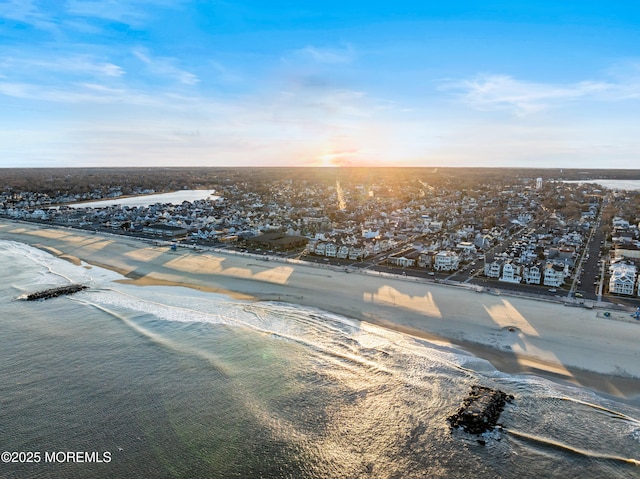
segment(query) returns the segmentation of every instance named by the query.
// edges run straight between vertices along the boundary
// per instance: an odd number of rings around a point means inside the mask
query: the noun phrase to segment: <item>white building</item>
[[[460,253],[461,256],[466,259],[474,258],[477,252],[475,245],[470,242],[465,241],[459,242],[456,246],[456,248]]]
[[[634,265],[623,263],[615,263],[610,266],[610,271],[611,275],[609,283],[609,292],[611,293],[627,295],[633,295],[637,271]]]
[[[548,262],[545,266],[543,277],[544,277],[543,284],[546,286],[557,287],[561,286],[564,282],[565,274],[564,269],[565,269],[564,265],[555,263]]]
[[[373,230],[369,229],[367,230],[362,230],[361,233],[362,237],[366,239],[374,239],[380,237],[380,234],[379,230],[371,231]]]
[[[338,249],[336,244],[334,243],[327,243],[325,247],[325,256],[330,257],[336,257],[337,255],[337,251]]]
[[[540,265],[534,265],[524,269],[523,276],[524,279],[527,284],[541,284],[542,275]]]
[[[485,261],[484,272],[485,276],[492,278],[498,278],[501,276],[503,264],[504,264],[504,260],[500,259],[491,259],[487,258]]]
[[[387,259],[388,263],[405,268],[403,267],[410,267],[415,266],[415,259],[407,258],[403,256],[392,256]]]
[[[343,245],[339,247],[337,254],[337,258],[343,259],[347,259],[349,254],[349,246],[345,245]]]
[[[502,276],[498,279],[501,281],[511,283],[520,283],[522,280],[522,276],[520,276],[520,266],[510,262],[503,264],[502,272]]]
[[[440,251],[435,255],[435,259],[434,268],[439,271],[450,271],[458,269],[459,261],[459,256],[455,252],[451,251]]]
[[[348,258],[351,260],[359,260],[364,258],[365,256],[365,251],[363,248],[355,246],[350,246]]]

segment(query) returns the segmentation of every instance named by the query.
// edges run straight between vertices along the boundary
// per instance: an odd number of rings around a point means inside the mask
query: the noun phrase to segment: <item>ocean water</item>
[[[77,266],[20,243],[0,241],[0,268],[4,280],[0,285],[0,451],[41,453],[39,462],[0,462],[1,478],[366,478],[530,478],[550,477],[611,478],[640,477],[640,408],[600,397],[589,390],[560,385],[534,376],[513,376],[496,371],[488,362],[451,349],[337,315],[283,303],[237,301],[224,296],[173,287],[137,287],[113,282],[119,275],[87,265]],[[450,430],[446,421],[474,384],[496,387],[516,397],[500,417],[505,430],[485,435],[485,446],[464,432]],[[76,294],[33,303],[16,299],[26,293],[71,282],[85,283],[91,288]],[[92,452],[104,462],[80,462],[59,452]]]

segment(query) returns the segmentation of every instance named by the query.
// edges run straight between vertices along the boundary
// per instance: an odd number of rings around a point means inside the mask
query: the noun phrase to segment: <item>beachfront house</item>
[[[373,256],[379,254],[381,251],[380,244],[376,241],[365,241],[364,244],[365,256]]]
[[[402,255],[391,255],[387,260],[388,263],[396,266],[403,267],[411,267],[415,266],[415,259],[409,258]]]
[[[563,264],[552,262],[548,262],[545,266],[543,274],[543,283],[545,286],[556,287],[560,287],[564,283],[565,273],[565,268]]]
[[[336,244],[332,242],[331,243],[327,243],[325,247],[325,256],[330,257],[336,257],[337,255],[338,248]]]
[[[490,278],[499,278],[501,274],[503,265],[505,260],[495,258],[487,255],[485,258],[484,275]]]
[[[169,237],[173,237],[173,238],[185,236],[187,233],[187,229],[182,227],[168,225],[163,223],[157,223],[142,227],[144,233],[156,236]]]
[[[434,269],[440,271],[452,271],[458,269],[459,261],[459,256],[455,252],[451,251],[439,251],[435,256]]]
[[[349,250],[348,257],[351,260],[360,260],[364,258],[365,256],[365,252],[364,248],[357,246],[351,246]]]
[[[610,266],[610,271],[611,275],[609,283],[609,292],[611,293],[625,295],[633,295],[636,279],[637,271],[635,265],[624,263],[615,263]]]
[[[541,282],[542,276],[540,264],[537,264],[524,268],[523,277],[527,284],[540,284]]]
[[[429,268],[433,267],[435,260],[435,255],[438,254],[434,251],[427,251],[419,254],[418,259],[418,267]]]
[[[520,274],[521,267],[511,262],[508,262],[503,265],[502,272],[502,276],[500,276],[499,281],[511,283],[520,283],[522,280],[522,276]]]

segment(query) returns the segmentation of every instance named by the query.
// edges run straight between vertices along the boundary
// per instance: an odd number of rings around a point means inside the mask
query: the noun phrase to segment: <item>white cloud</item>
[[[27,72],[31,78],[35,71],[45,72],[88,74],[103,77],[122,77],[126,72],[119,66],[109,62],[99,61],[87,55],[77,55],[60,58],[48,59],[38,58],[7,58],[0,66],[9,70],[16,72]]]
[[[115,88],[97,83],[84,82],[76,83],[67,83],[55,86],[38,84],[26,82],[6,82],[0,82],[0,95],[21,99],[46,102],[93,106],[98,104],[107,105],[156,106],[166,108],[170,103],[164,95],[160,96],[125,88]]]
[[[30,24],[39,29],[58,32],[58,28],[55,22],[47,15],[42,12],[36,5],[35,0],[10,0],[7,2],[0,4],[0,18],[4,18]]]
[[[520,81],[508,75],[480,75],[474,79],[448,83],[443,85],[442,89],[458,91],[460,100],[471,107],[478,110],[491,110],[506,109],[511,110],[520,115],[532,114],[571,100],[600,96],[608,92],[613,94],[621,92],[620,86],[612,83],[599,81],[586,81],[565,85],[559,85]]]
[[[146,18],[146,14],[128,2],[109,0],[97,0],[93,1],[81,0],[69,0],[66,4],[67,12],[74,16],[99,18],[121,22],[121,23],[136,24]]]
[[[188,71],[179,69],[173,64],[175,60],[168,58],[151,58],[145,49],[133,49],[133,55],[146,65],[152,72],[161,76],[172,78],[183,84],[190,85],[194,85],[200,82],[198,76]]]
[[[145,23],[150,16],[154,8],[163,7],[176,7],[183,4],[184,0],[68,0],[65,5],[68,13],[76,17],[96,18],[108,20],[135,26],[139,26]]]
[[[307,46],[294,52],[294,57],[302,58],[306,60],[310,60],[317,63],[326,64],[347,64],[352,62],[355,58],[355,53],[351,45],[347,45],[342,48],[325,48],[313,46]]]

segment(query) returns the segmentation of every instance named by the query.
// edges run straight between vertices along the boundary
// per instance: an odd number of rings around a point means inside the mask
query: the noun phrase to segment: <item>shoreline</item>
[[[640,326],[631,322],[611,321],[598,318],[595,311],[525,298],[480,294],[457,287],[368,274],[358,274],[275,260],[256,265],[257,258],[209,250],[196,252],[189,250],[170,251],[168,247],[154,246],[138,238],[119,238],[70,229],[0,220],[0,238],[29,244],[75,264],[85,263],[117,272],[125,277],[121,282],[142,286],[153,285],[180,286],[229,295],[237,299],[279,301],[317,308],[453,347],[489,361],[496,369],[511,374],[534,374],[557,382],[585,387],[615,399],[637,403],[640,399]]]

